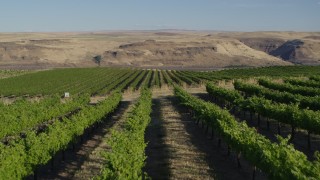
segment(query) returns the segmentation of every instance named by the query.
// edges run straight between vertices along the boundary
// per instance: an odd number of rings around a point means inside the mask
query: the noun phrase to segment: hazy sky
[[[47,31],[84,31],[107,30],[142,30],[165,29],[215,30],[238,31],[258,31],[263,30],[268,31],[272,30],[308,31],[320,31],[320,0],[113,0],[115,1],[107,0],[0,0],[0,32],[24,32]]]

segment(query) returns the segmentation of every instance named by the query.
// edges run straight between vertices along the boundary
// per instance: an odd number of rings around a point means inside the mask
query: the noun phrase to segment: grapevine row
[[[154,75],[152,81],[151,87],[159,87],[160,89],[161,85],[160,76],[160,71],[156,70],[154,70]]]
[[[0,94],[6,96],[14,95],[18,96],[27,94],[32,95],[43,95],[69,92],[73,94],[82,93],[87,93],[92,94],[98,91],[107,84],[108,84],[113,80],[128,73],[133,71],[129,69],[122,69],[100,68],[85,68],[83,69],[63,69],[44,71],[33,73],[28,74],[11,78],[0,80]]]
[[[195,82],[193,80],[186,76],[181,75],[178,71],[174,71],[172,72],[173,74],[174,75],[182,81],[189,85],[193,84]]]
[[[128,81],[126,80],[133,76],[135,77],[140,72],[138,71],[132,71],[130,72],[129,72],[120,77],[112,77],[112,79],[111,83],[106,85],[98,94],[101,95],[105,95],[111,91],[111,90],[115,89],[119,86],[124,84],[123,82],[124,82]],[[122,86],[121,88],[117,88],[121,90],[122,90]],[[123,85],[125,86],[127,84]]]
[[[294,79],[285,79],[284,82],[287,83],[294,85],[307,87],[316,88],[320,88],[320,82],[311,80],[306,81]]]
[[[121,93],[114,93],[105,100],[101,102],[96,106],[89,106],[83,107],[81,111],[69,118],[65,118],[61,121],[56,121],[51,125],[48,128],[45,132],[38,134],[33,131],[27,133],[25,138],[14,141],[7,145],[0,144],[0,179],[21,179],[33,173],[40,166],[48,163],[49,160],[58,152],[67,148],[70,143],[76,141],[77,137],[83,134],[85,130],[98,122],[102,121],[105,116],[110,113],[113,112],[118,105],[121,99]]]
[[[275,83],[270,80],[266,79],[259,79],[258,82],[261,85],[270,89],[278,90],[284,92],[289,92],[294,94],[298,94],[306,96],[319,96],[320,94],[320,89],[307,87],[295,86],[288,84],[283,84]]]
[[[308,78],[311,80],[318,81],[319,83],[320,79],[320,76],[312,76]]]
[[[274,90],[272,90],[256,85],[244,83],[240,81],[235,81],[234,83],[234,87],[235,89],[240,91],[245,92],[245,94],[250,96],[254,95],[258,96],[262,96],[275,102],[283,103],[288,104],[293,103],[297,103],[301,109],[302,108],[314,110],[320,110],[320,97],[313,97],[303,96],[298,94],[294,94],[286,92],[282,92]]]
[[[9,105],[5,105],[1,106],[0,117],[1,121],[0,126],[1,129],[0,134],[0,139],[6,136],[15,134],[20,133],[34,127],[40,123],[47,121],[53,118],[57,117],[62,114],[65,114],[76,109],[89,102],[89,95],[82,95],[81,97],[77,97],[72,99],[67,99],[65,103],[61,103],[60,97],[58,96],[48,97],[44,99],[39,102],[30,102],[26,99],[16,100],[13,104]]]
[[[261,97],[256,97],[256,96],[245,99],[237,92],[235,91],[217,87],[209,83],[207,86],[207,90],[210,95],[217,96],[228,101],[233,104],[238,106],[243,110],[245,110],[258,113],[265,117],[273,119],[286,124],[290,124],[292,127],[292,135],[294,135],[295,128],[299,128],[303,129],[308,130],[309,133],[312,132],[320,135],[320,111],[315,111],[304,109],[299,109],[299,107],[295,105],[291,105],[276,103],[274,103],[270,100],[265,99]]]
[[[165,83],[169,85],[173,85],[173,81],[168,74],[168,71],[164,71],[166,70],[162,71],[162,72],[164,79]]]
[[[143,70],[140,74],[130,85],[131,88],[136,90],[139,89],[140,86],[144,80],[146,75],[147,75],[148,71],[147,70]]]
[[[187,71],[177,71],[177,72],[180,76],[185,77],[198,84],[202,82],[203,80],[195,75],[196,74],[188,74]]]
[[[166,71],[170,78],[171,80],[172,78],[173,82],[179,85],[182,85],[183,82],[180,78],[173,74],[173,71]]]
[[[151,120],[150,116],[152,103],[151,102],[151,91],[146,89],[141,90],[141,95],[138,101],[135,105],[129,116],[126,120],[123,130],[118,130],[113,131],[110,137],[107,142],[111,149],[111,151],[105,152],[103,154],[106,162],[107,162],[103,169],[99,179],[143,179],[144,175],[142,169],[144,166],[146,157],[145,153],[145,149],[147,144],[144,139],[145,130]]]
[[[269,178],[274,179],[317,179],[320,175],[320,165],[319,161],[312,162],[308,161],[306,156],[303,153],[296,151],[292,145],[288,143],[286,139],[278,138],[280,142],[275,144],[271,142],[263,136],[257,133],[255,129],[249,127],[244,123],[237,122],[232,115],[230,115],[228,111],[222,109],[218,106],[199,99],[189,94],[180,88],[175,87],[175,94],[184,105],[192,109],[195,113],[196,117],[201,119],[206,125],[212,127],[227,143],[230,147],[240,153],[249,161],[263,171],[268,174]]]

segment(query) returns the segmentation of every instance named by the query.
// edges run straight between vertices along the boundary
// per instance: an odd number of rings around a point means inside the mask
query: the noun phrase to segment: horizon
[[[253,33],[257,32],[261,33],[265,32],[266,33],[281,32],[288,33],[292,32],[293,33],[320,33],[320,29],[319,31],[305,31],[285,30],[271,30],[243,31],[220,30],[201,29],[197,30],[191,29],[145,29],[119,29],[109,30],[105,29],[107,30],[89,30],[61,31],[23,31],[1,32],[0,30],[0,34],[12,34],[16,33],[20,34],[45,33],[91,33],[103,33],[120,32],[118,33],[125,32],[174,32],[195,32],[206,33],[204,32],[213,33]]]
[[[12,1],[2,2],[0,9],[0,19],[1,23],[0,32],[4,33],[19,32],[87,32],[110,31],[140,31],[175,30],[197,31],[246,32],[254,32],[269,31],[320,32],[320,23],[318,23],[320,15],[320,0],[311,0],[307,1],[295,0],[271,0],[267,1],[259,0],[230,0],[226,1],[214,0],[204,0],[197,2],[189,0],[181,2],[177,0],[173,1],[166,0],[160,1],[141,0],[137,2],[133,2],[128,0],[115,1],[105,0],[97,0],[94,2],[89,2],[85,0],[73,0],[67,1],[59,0],[48,2],[49,1],[31,0],[21,2],[17,0],[10,0]]]

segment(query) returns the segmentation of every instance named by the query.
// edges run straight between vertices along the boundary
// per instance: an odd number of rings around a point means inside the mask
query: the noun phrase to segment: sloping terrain
[[[269,54],[270,52],[275,50],[280,47],[284,42],[285,44],[285,40],[278,38],[240,38],[239,40],[248,46],[252,48],[257,50],[262,51]]]
[[[0,68],[4,69],[21,68],[32,68],[36,69],[40,68],[63,67],[87,67],[98,66],[92,58],[101,54],[101,66],[126,66],[151,68],[155,67],[162,68],[174,68],[178,69],[185,68],[193,68],[208,69],[232,67],[246,67],[269,66],[300,64],[320,64],[320,33],[271,32],[253,32],[249,33],[233,32],[209,32],[187,31],[173,31],[131,31],[83,33],[5,33],[0,34]],[[303,42],[298,45],[290,46],[296,40]]]
[[[251,37],[239,38],[239,40],[248,46],[254,49],[258,50],[263,51],[271,55],[282,59],[283,60],[296,64],[313,65],[320,65],[320,36],[314,35],[308,36],[300,36],[278,37],[271,37],[267,38],[255,37]],[[294,38],[299,37],[299,40]]]
[[[297,52],[300,47],[304,45],[304,42],[300,40],[296,39],[297,40],[288,41],[283,44],[279,47],[271,51],[270,52],[271,55],[278,57],[280,57],[285,60],[289,61],[293,61],[298,59],[297,55],[300,55]],[[297,61],[296,63],[298,63]]]
[[[260,66],[283,65],[289,65],[289,64],[267,54],[250,48],[236,40],[211,40],[207,42],[181,42],[165,41],[147,40],[145,41],[120,45],[117,49],[105,51],[103,55],[104,63],[109,65],[116,64],[127,63],[128,65],[141,66],[166,66],[189,67],[204,67],[208,66],[221,68],[222,67]]]

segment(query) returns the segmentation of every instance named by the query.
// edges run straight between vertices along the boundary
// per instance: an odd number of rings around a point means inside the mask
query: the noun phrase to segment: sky
[[[320,31],[320,0],[112,0],[9,0],[0,0],[0,32],[40,32],[85,31],[120,30],[147,30],[170,29],[201,30],[232,31]]]

